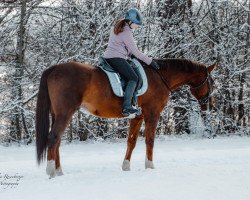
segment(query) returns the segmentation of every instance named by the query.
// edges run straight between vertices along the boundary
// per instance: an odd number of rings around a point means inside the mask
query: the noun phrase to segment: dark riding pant
[[[132,66],[126,60],[122,58],[108,58],[106,59],[111,66],[112,67],[119,73],[126,78],[128,82],[131,81],[133,81],[137,83],[138,79],[138,77]]]
[[[137,84],[138,80],[138,76],[131,65],[124,59],[122,58],[106,58],[107,61],[111,66],[112,67],[128,81],[127,84],[125,91],[124,98],[123,109],[126,109],[131,108],[131,101],[133,97]]]

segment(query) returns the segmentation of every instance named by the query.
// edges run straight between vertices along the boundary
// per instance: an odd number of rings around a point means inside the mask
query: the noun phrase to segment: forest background
[[[41,75],[46,68],[55,64],[71,61],[75,61],[97,65],[98,59],[103,53],[106,48],[111,27],[116,19],[122,18],[127,10],[132,7],[137,7],[142,13],[144,17],[144,25],[134,32],[139,49],[154,58],[186,58],[209,65],[218,62],[218,68],[212,75],[215,81],[215,109],[205,113],[206,121],[202,120],[198,104],[190,94],[188,87],[183,87],[172,93],[170,101],[162,113],[157,128],[157,135],[182,134],[196,134],[203,137],[214,137],[218,135],[249,135],[250,91],[249,87],[250,61],[250,0],[153,0],[122,0],[20,0],[1,0],[0,5],[0,142],[6,144],[13,142],[28,144],[35,140],[35,112],[37,92]],[[70,142],[74,140],[84,141],[89,138],[99,139],[114,138],[126,138],[129,125],[129,119],[101,119],[87,114],[80,108],[73,117],[64,135],[64,140]],[[140,134],[143,136],[143,126]]]

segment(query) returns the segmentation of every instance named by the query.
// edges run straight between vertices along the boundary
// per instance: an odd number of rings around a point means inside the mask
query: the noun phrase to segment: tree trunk
[[[89,118],[87,118],[85,117],[83,121],[82,117],[83,115],[79,109],[77,112],[78,113],[77,118],[78,124],[77,133],[79,137],[80,142],[81,141],[83,141],[87,140],[88,136],[88,131],[86,127],[85,128],[83,123],[85,123],[87,127],[87,123],[89,123]]]
[[[26,0],[22,0],[24,1],[21,1],[21,9],[20,22],[17,39],[17,51],[15,68],[14,77],[12,88],[12,98],[15,103],[14,109],[11,118],[11,127],[10,134],[12,138],[18,141],[22,140],[21,139],[22,133],[22,127],[21,123],[23,120],[24,127],[26,127],[24,114],[22,109],[19,108],[22,106],[21,100],[22,102],[22,90],[21,83],[24,71],[23,69],[24,61],[24,55],[25,51],[24,47],[25,29],[26,6]]]
[[[240,77],[240,89],[238,99],[240,103],[239,102],[238,109],[238,118],[237,125],[242,127],[246,127],[247,126],[247,122],[245,117],[245,109],[246,109],[243,102],[244,88],[245,83],[250,81],[249,77],[250,73],[248,72],[243,72]],[[248,57],[249,57],[250,41],[250,31],[248,31],[246,39],[246,45],[245,50],[244,63],[247,65],[245,66],[249,66],[250,64]],[[250,12],[248,12],[247,16],[247,24],[250,24]],[[248,2],[248,7],[250,10],[250,0]],[[246,73],[248,73],[248,76],[246,76]]]

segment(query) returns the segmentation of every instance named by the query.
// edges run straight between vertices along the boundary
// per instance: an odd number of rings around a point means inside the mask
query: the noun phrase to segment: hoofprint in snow
[[[145,144],[143,138],[140,138],[134,151],[131,163],[131,171],[126,172],[122,171],[121,166],[126,148],[126,140],[120,140],[117,142],[95,142],[91,141],[66,144],[61,145],[61,162],[64,175],[58,177],[54,179],[49,179],[45,173],[46,163],[39,168],[36,163],[34,145],[18,147],[14,145],[7,147],[0,146],[0,200],[44,200],[48,199],[97,200],[126,200],[124,199],[144,200],[250,200],[250,137],[236,137],[209,139],[196,139],[169,137],[161,137],[156,139],[155,146],[154,159],[155,169],[149,169],[145,170],[144,162],[145,156]]]

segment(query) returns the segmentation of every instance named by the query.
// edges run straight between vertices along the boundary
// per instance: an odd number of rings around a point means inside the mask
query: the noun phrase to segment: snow
[[[46,164],[43,164],[38,168],[35,158],[35,146],[33,145],[20,147],[13,145],[9,147],[0,146],[0,182],[18,182],[17,186],[8,186],[0,185],[0,200],[43,200],[50,199],[95,200],[99,199],[106,200],[121,200],[125,199],[142,200],[233,200],[237,199],[244,200],[250,200],[250,137],[224,137],[215,139],[164,137],[158,137],[155,142],[154,161],[156,169],[144,169],[145,149],[145,144],[143,138],[140,138],[132,156],[131,165],[131,171],[125,172],[121,170],[121,166],[126,148],[126,140],[121,140],[114,142],[110,141],[100,142],[89,141],[80,143],[64,144],[60,148],[62,168],[64,175],[53,179],[49,179],[45,172]],[[9,176],[17,175],[22,176],[19,181],[14,178],[4,179],[5,174]]]

